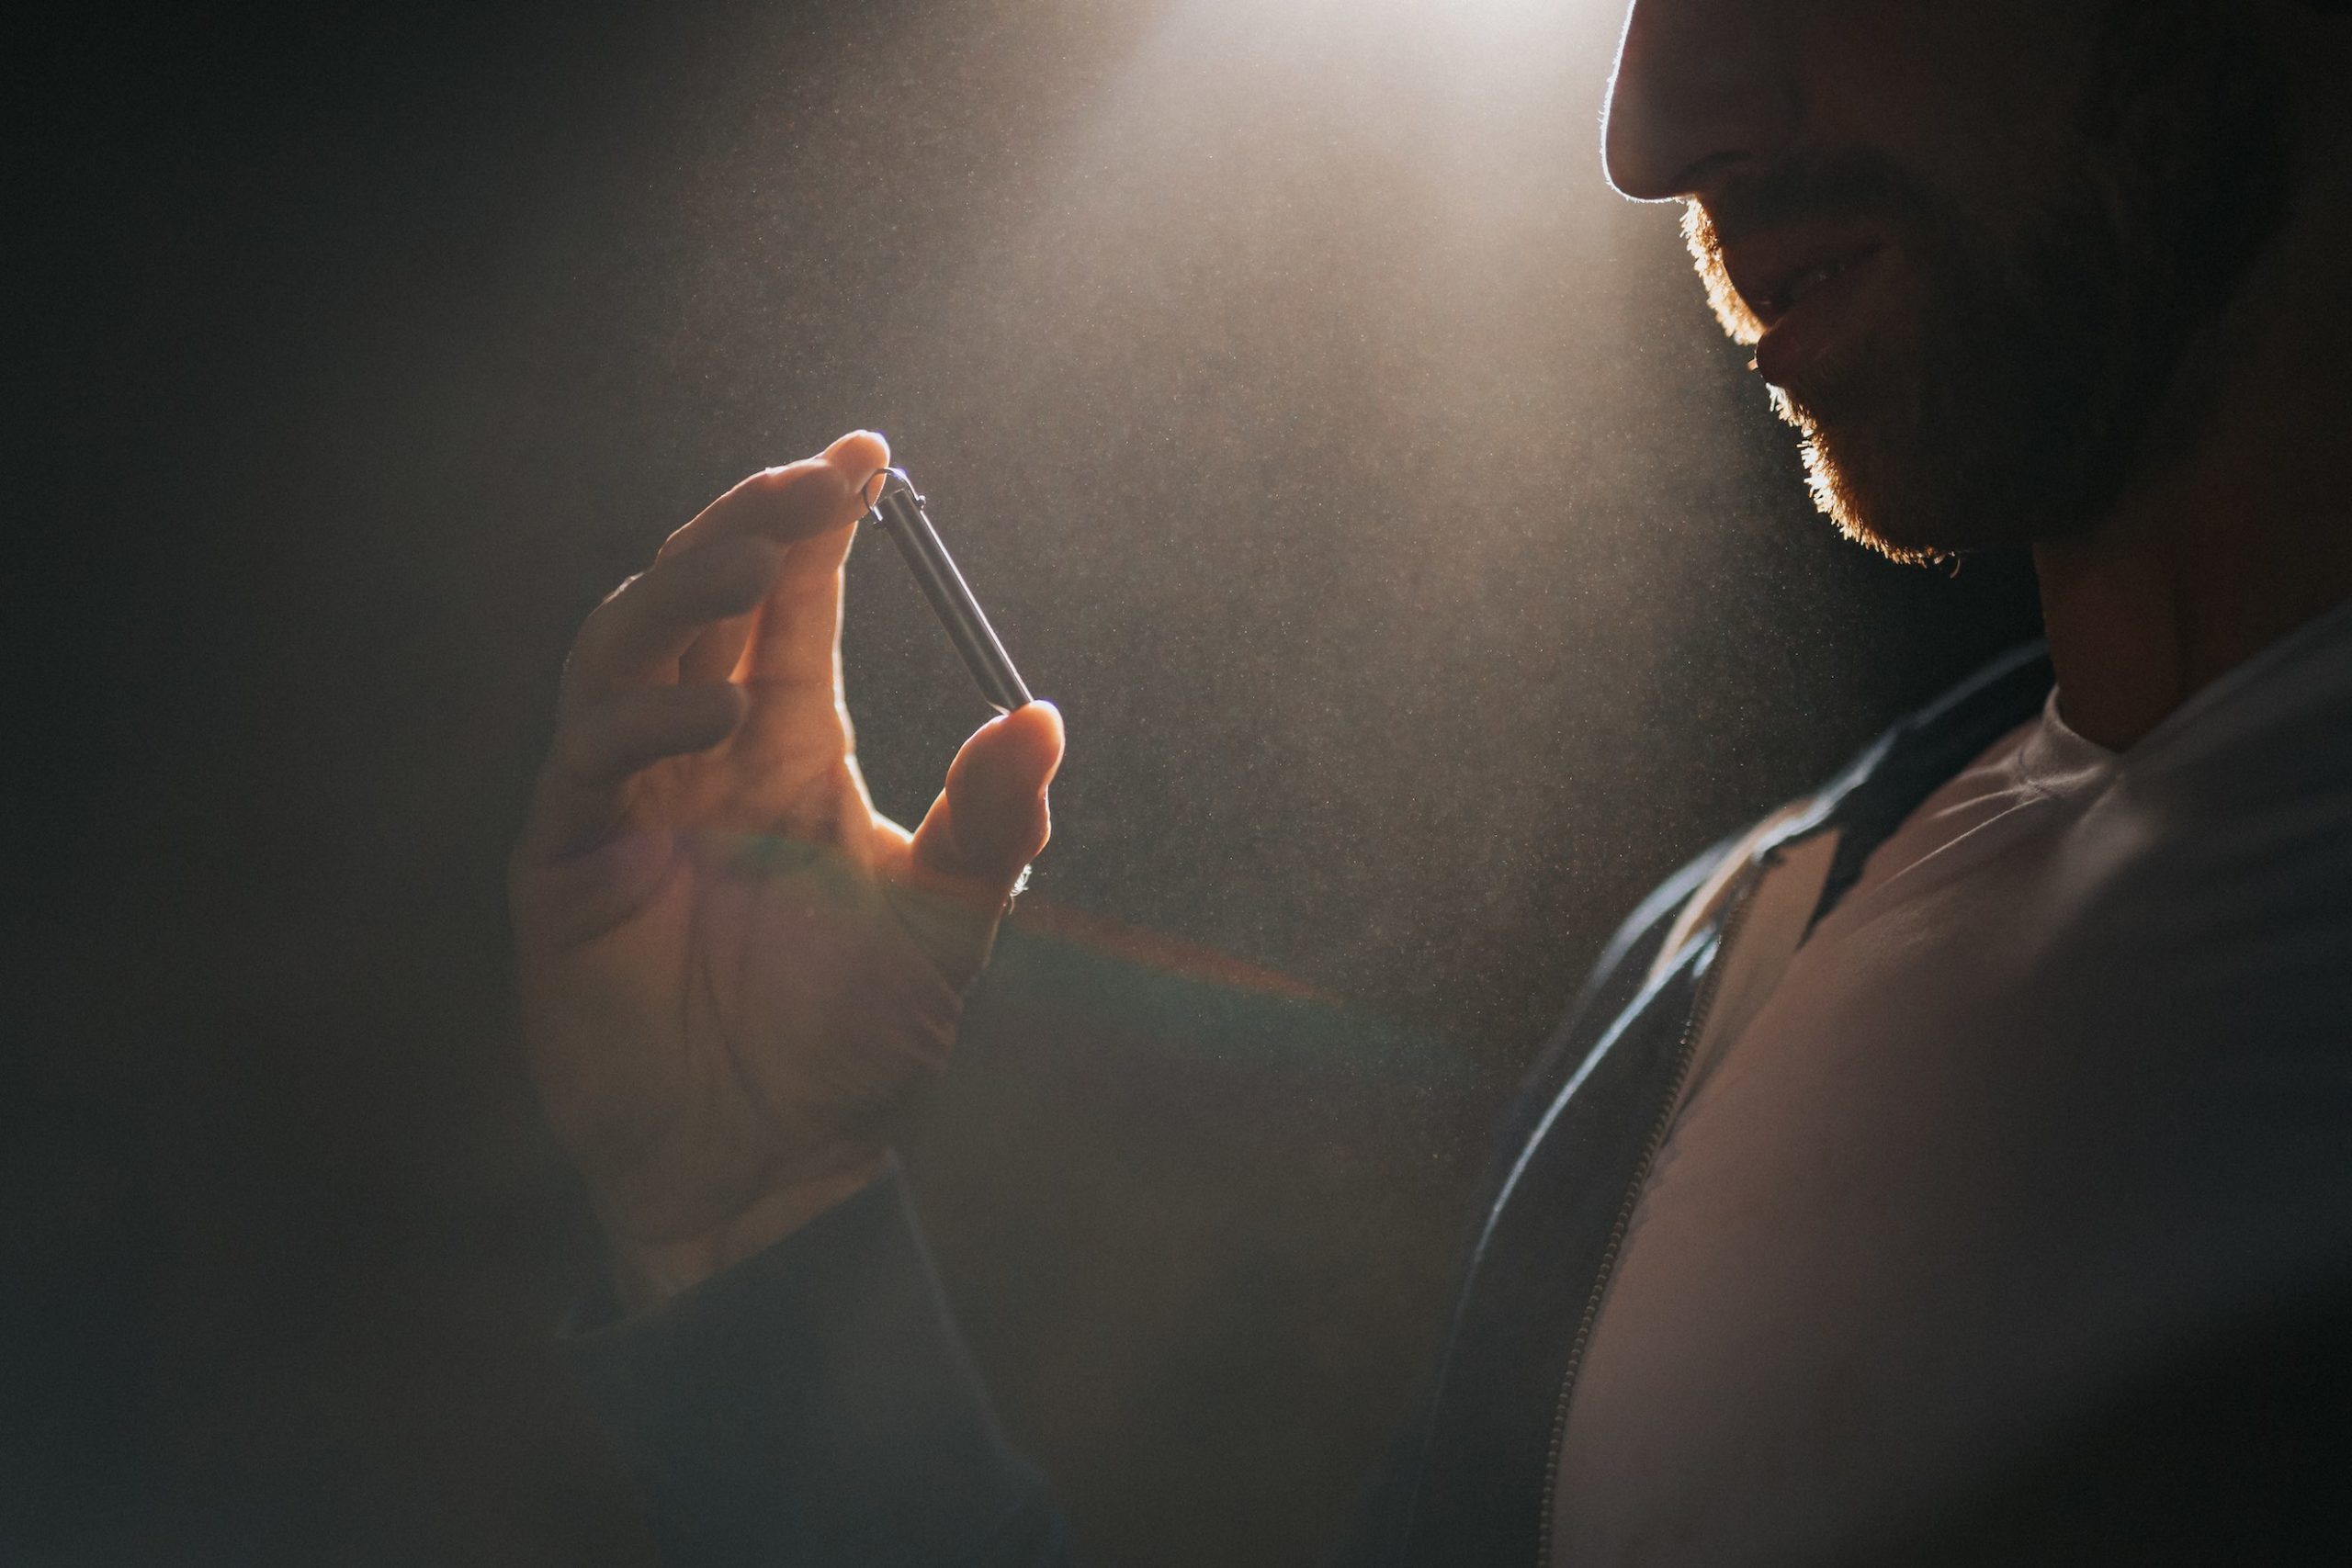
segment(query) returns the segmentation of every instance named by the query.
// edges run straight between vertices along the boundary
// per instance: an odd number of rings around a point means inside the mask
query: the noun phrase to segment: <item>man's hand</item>
[[[524,1030],[536,1077],[557,1132],[593,1185],[631,1304],[657,1302],[761,1249],[871,1179],[883,1160],[890,1117],[914,1086],[944,1065],[967,987],[979,971],[1016,879],[1048,838],[1046,788],[1062,755],[1060,717],[1042,703],[989,722],[966,742],[913,834],[875,812],[856,767],[839,670],[842,562],[888,450],[880,436],[861,431],[837,440],[821,457],[752,476],[670,537],[649,570],[626,582],[586,619],[565,671],[557,734],[510,867]]]

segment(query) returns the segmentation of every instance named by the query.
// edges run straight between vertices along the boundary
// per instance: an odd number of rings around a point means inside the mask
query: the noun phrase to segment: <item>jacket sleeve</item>
[[[1066,1530],[1038,1476],[1008,1449],[955,1326],[894,1170],[781,1243],[646,1316],[594,1325],[576,1314],[564,1337],[564,1354],[650,1506],[652,1527],[668,1568],[829,1568],[832,1563],[871,1568],[1067,1568]]]

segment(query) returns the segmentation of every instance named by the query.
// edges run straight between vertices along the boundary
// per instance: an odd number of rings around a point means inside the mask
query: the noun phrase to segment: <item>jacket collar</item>
[[[1997,739],[2041,711],[2055,679],[2045,644],[2038,640],[2013,649],[1926,707],[1904,718],[1869,745],[1801,811],[1759,840],[1750,858],[1759,862],[1801,839],[1833,830],[1839,840],[1812,924],[1817,924],[1855,885],[1869,856],[1926,798]]]

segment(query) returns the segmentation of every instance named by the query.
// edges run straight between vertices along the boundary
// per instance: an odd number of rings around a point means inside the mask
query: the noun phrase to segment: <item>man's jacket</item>
[[[1070,1560],[1065,1534],[1043,1482],[1004,1443],[944,1306],[897,1180],[886,1179],[779,1245],[648,1319],[574,1335],[571,1359],[649,1498],[666,1561],[675,1568],[709,1564],[910,1565],[1041,1568]],[[1670,925],[1728,850],[1719,845],[1661,886],[1618,931],[1509,1112],[1432,1388],[1367,1499],[1343,1562],[1361,1568],[1468,1564],[1546,1568],[1551,1483],[1577,1359],[1631,1212],[1680,1085],[1724,937],[1715,921],[1702,924],[1669,964],[1654,964]],[[2190,1371],[2162,1422],[2081,1439],[2105,1470],[2085,1470],[2082,1452],[2052,1453],[2051,1468],[1883,1559],[1907,1562],[2168,1560],[2207,1551],[2188,1527],[2301,1507],[2314,1544],[2341,1522],[2300,1496],[2308,1469],[2352,1483],[2323,1449],[2293,1464],[2216,1473],[2207,1454],[2249,1420],[2266,1441],[2342,1442],[2345,1337],[2333,1318],[2259,1335],[2237,1364]],[[1884,735],[1826,788],[1742,843],[1752,865],[1823,829],[1839,835],[1816,920],[1854,882],[1870,852],[1938,785],[2040,709],[2052,685],[2047,658],[2035,647],[2014,653]]]

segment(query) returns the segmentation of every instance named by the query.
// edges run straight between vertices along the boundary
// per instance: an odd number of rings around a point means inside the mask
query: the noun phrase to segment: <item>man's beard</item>
[[[1876,153],[1852,152],[1787,160],[1690,205],[1684,230],[1719,319],[1736,340],[1754,343],[1759,325],[1731,286],[1720,252],[1745,233],[1789,220],[1863,217],[1883,225],[1919,281],[1915,318],[1891,323],[1902,342],[1866,333],[1806,367],[1802,396],[1772,388],[1773,408],[1799,431],[1815,501],[1846,535],[1901,561],[1931,561],[1974,548],[2022,544],[2090,526],[2113,508],[2150,457],[2151,432],[2197,333],[2228,305],[2289,207],[2289,132],[2282,93],[2233,7],[2205,0],[2120,0],[2108,21],[2099,73],[2081,96],[2064,166],[2039,172],[2042,197],[2004,231]]]

